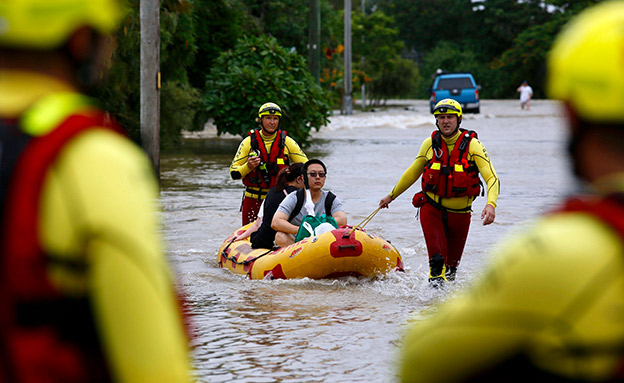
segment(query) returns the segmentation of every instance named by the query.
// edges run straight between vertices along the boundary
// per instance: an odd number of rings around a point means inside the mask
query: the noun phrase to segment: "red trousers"
[[[427,247],[429,260],[436,254],[441,254],[444,258],[447,267],[457,267],[461,259],[468,233],[471,219],[471,213],[459,213],[447,212],[446,227],[445,231],[444,216],[443,211],[435,207],[429,203],[425,203],[420,209],[420,220]]]
[[[244,197],[242,205],[242,224],[243,226],[256,220],[259,210],[263,200],[258,200],[258,198]]]

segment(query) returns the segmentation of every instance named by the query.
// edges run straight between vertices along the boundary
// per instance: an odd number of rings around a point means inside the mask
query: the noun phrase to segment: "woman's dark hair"
[[[281,169],[278,175],[276,183],[274,187],[275,191],[279,192],[286,188],[287,184],[294,181],[298,177],[302,174],[303,163],[293,163],[289,167]]]

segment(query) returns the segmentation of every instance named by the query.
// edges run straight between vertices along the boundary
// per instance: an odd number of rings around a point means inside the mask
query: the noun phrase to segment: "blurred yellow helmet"
[[[547,93],[550,98],[562,100],[570,104],[580,118],[593,122],[624,122],[624,1],[611,1],[602,3],[586,10],[566,25],[555,41],[548,57],[548,66]]]
[[[462,110],[461,105],[457,101],[453,99],[448,98],[440,101],[435,105],[433,113],[434,115],[445,114],[454,114],[458,116],[458,118],[462,118]]]
[[[60,46],[80,27],[89,27],[103,35],[111,33],[118,24],[123,14],[121,0],[0,0],[0,46],[30,49],[53,49]]]
[[[275,115],[281,117],[282,113],[281,109],[277,104],[269,102],[264,104],[260,107],[258,112],[258,116],[260,119],[264,116],[269,115]]]

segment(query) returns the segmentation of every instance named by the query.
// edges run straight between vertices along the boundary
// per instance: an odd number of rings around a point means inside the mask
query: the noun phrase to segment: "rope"
[[[270,253],[274,250],[270,249],[254,258],[250,259],[240,262],[234,257],[232,255],[231,257],[227,255],[227,251],[229,247],[234,241],[232,239],[227,245],[221,253],[222,257],[229,261],[231,261],[236,264],[243,265],[245,266]]]
[[[381,207],[379,207],[376,209],[370,214],[361,222],[357,225],[352,228],[348,233],[349,236],[353,231],[354,231],[357,229],[363,229],[364,226],[380,211]]]

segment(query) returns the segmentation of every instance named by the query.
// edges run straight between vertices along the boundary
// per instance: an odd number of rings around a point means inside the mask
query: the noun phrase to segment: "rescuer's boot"
[[[429,275],[429,282],[432,287],[438,287],[443,285],[446,280],[445,272],[446,272],[445,260],[441,254],[435,254],[429,261],[430,270]]]

